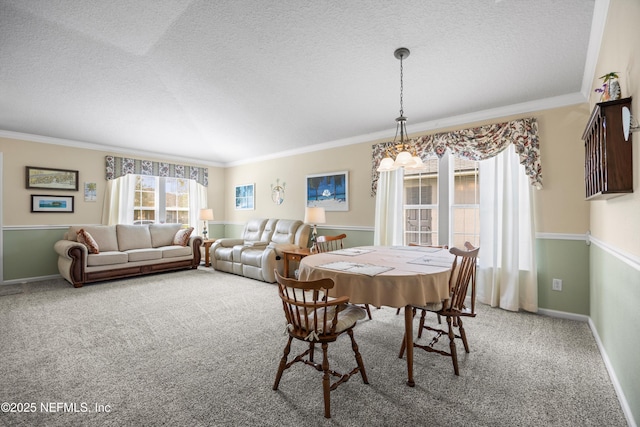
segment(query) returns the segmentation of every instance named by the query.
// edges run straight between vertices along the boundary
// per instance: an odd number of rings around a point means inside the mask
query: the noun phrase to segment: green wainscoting
[[[545,309],[577,314],[589,315],[589,247],[584,240],[542,239],[536,239],[536,254],[538,270],[538,307]],[[562,291],[552,291],[552,282],[553,278],[562,279]]]
[[[58,256],[53,248],[55,242],[61,239],[68,227],[48,229],[44,228],[24,229],[4,230],[3,235],[3,258],[2,258],[4,273],[3,281],[26,281],[59,274],[57,263]]]
[[[540,308],[585,315],[589,315],[589,247],[582,241],[554,239],[537,239],[539,304]],[[57,256],[53,248],[54,243],[62,237],[67,228],[4,229],[3,261],[4,275],[3,280],[8,282],[33,280],[43,277],[58,275]],[[349,228],[327,227],[319,227],[317,232],[321,235],[347,234],[345,245],[349,247],[373,245],[373,231],[366,229],[357,230]],[[224,237],[240,237],[245,224],[211,224],[209,228],[209,236],[217,238]],[[551,278],[559,278],[563,280],[563,292],[551,291]]]
[[[624,257],[613,253],[596,244],[592,244],[590,254],[590,290],[591,294],[590,313],[591,319],[617,378],[634,419],[640,421],[640,334],[637,330],[637,326],[640,322],[640,264],[633,261],[625,261]]]

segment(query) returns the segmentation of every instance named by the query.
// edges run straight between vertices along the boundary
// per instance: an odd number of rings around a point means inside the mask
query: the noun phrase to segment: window
[[[137,175],[135,183],[134,206],[134,224],[165,223],[174,223],[189,224],[189,179],[173,178]]]
[[[478,162],[456,157],[447,152],[440,160],[436,155],[425,160],[426,170],[419,172],[405,171],[404,182],[404,244],[463,246],[466,240],[475,246],[479,246],[479,187]]]

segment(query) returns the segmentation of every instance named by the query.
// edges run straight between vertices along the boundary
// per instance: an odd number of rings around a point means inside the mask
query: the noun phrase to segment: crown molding
[[[53,137],[9,131],[0,129],[0,137],[11,139],[49,144],[77,148],[121,154],[127,154],[142,157],[149,157],[160,160],[169,160],[175,163],[176,161],[185,163],[219,167],[224,167],[224,163],[206,161],[202,159],[163,154],[144,150],[138,150],[122,147],[117,147]]]

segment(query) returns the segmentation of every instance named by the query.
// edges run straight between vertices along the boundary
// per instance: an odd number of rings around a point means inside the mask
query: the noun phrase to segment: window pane
[[[479,183],[478,162],[461,158],[454,158],[454,200],[452,208],[452,245],[458,247],[463,247],[467,240],[475,246],[479,246]]]
[[[165,206],[166,210],[165,215],[165,223],[176,223],[189,224],[189,180],[176,178],[165,178]]]
[[[190,201],[189,197],[190,179],[174,178],[162,178],[151,176],[146,176],[138,175],[136,177],[134,199],[134,223],[139,224],[144,224],[158,222],[189,224],[189,213]]]
[[[411,243],[425,245],[434,245],[438,244],[438,231],[437,210],[435,209],[406,209],[405,212],[406,217],[405,234],[405,244]]]
[[[454,204],[479,204],[478,170],[478,162],[460,158],[454,158]]]
[[[453,207],[453,225],[454,229],[452,246],[463,248],[464,244],[467,240],[468,241],[475,246],[479,246],[479,209],[474,207],[466,208],[457,208]]]

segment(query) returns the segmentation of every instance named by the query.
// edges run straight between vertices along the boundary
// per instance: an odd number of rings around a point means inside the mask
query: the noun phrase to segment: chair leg
[[[453,323],[452,325],[453,320],[451,316],[447,316],[446,320],[448,324],[448,332],[450,343],[450,351],[453,363],[455,375],[459,376],[459,372],[457,356],[455,340],[455,336],[453,328]]]
[[[398,357],[399,358],[403,358],[405,350],[406,344],[406,334],[403,334],[403,339],[400,351]]]
[[[363,380],[364,384],[369,384],[367,376],[362,357],[359,351],[359,349],[354,337],[353,331],[351,329],[347,332],[351,340],[352,344],[352,348],[354,352],[357,364]]]
[[[426,310],[422,310],[421,318],[420,318],[418,334],[418,338],[421,338],[423,329],[424,327],[426,314]]]
[[[315,344],[314,342],[310,342],[309,345],[309,361],[313,362],[314,360],[314,356]]]
[[[370,320],[372,320],[372,316],[370,310],[369,304],[365,304],[364,307],[367,313],[369,321]]]
[[[324,413],[325,418],[331,418],[330,411],[330,377],[328,357],[328,343],[322,343],[323,357],[322,367],[324,372],[322,381],[323,385],[324,404],[325,414]]]
[[[273,390],[278,390],[279,383],[287,363],[287,359],[291,348],[291,343],[293,338],[289,335],[288,341],[285,347],[283,356],[281,359],[273,387]]]
[[[467,340],[465,331],[463,325],[463,323],[460,317],[457,318],[457,323],[459,330],[461,339],[462,339],[466,353],[470,353],[469,348]]]

